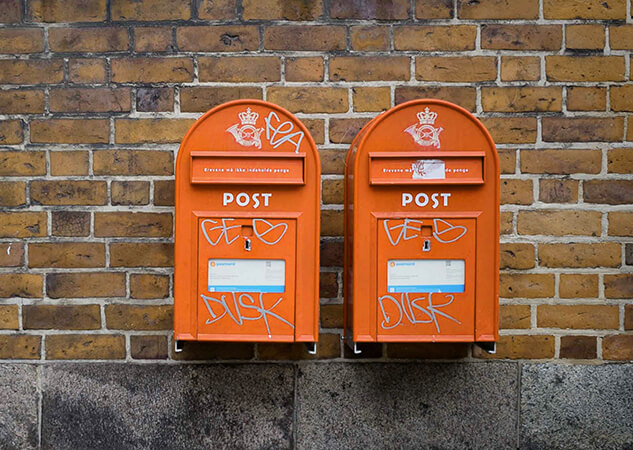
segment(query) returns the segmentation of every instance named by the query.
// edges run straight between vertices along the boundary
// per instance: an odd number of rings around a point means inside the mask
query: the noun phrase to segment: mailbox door
[[[476,219],[426,215],[406,216],[408,217],[378,218],[377,223],[377,327],[378,339],[384,341],[456,341],[470,341],[474,340],[475,304],[475,265]]]
[[[218,215],[206,215],[198,218],[198,277],[197,322],[199,339],[229,338],[233,340],[293,341],[295,330],[295,272],[297,219],[263,217],[253,218],[229,218]]]

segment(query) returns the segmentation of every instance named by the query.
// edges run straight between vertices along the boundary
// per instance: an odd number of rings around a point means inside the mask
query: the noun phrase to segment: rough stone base
[[[509,362],[453,363],[358,363],[333,363],[197,365],[86,363],[44,364],[0,364],[0,448],[108,449],[283,448],[315,449],[363,448],[626,448],[633,446],[633,364],[578,365],[524,364]]]

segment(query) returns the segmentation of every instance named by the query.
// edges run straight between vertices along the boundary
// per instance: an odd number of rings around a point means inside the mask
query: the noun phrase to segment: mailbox
[[[315,343],[318,338],[320,163],[315,144],[306,127],[293,115],[279,106],[259,100],[237,100],[219,106],[207,112],[196,121],[182,141],[176,161],[174,313],[174,336],[177,351],[181,349],[183,341],[250,341]]]
[[[499,197],[499,164],[495,145],[489,133],[475,117],[459,106],[440,100],[415,100],[394,107],[369,122],[355,138],[347,155],[345,177],[345,338],[356,349],[357,342],[476,342],[491,350],[498,337]]]

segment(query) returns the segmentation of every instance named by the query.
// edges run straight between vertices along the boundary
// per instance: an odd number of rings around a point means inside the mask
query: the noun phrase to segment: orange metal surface
[[[448,102],[437,100],[415,100],[394,107],[369,122],[355,138],[347,155],[345,174],[345,336],[350,342],[495,342],[498,338],[499,208],[499,161],[494,142],[482,124],[466,110]]]
[[[237,100],[216,107],[199,118],[182,140],[176,164],[175,272],[174,277],[174,340],[298,342],[316,342],[318,338],[320,163],[315,143],[304,125],[289,112],[273,104],[258,100]]]

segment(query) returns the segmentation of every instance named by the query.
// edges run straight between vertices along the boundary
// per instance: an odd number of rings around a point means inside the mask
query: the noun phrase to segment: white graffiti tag
[[[231,298],[227,301],[226,295],[221,295],[219,299],[212,296],[200,295],[211,317],[204,322],[208,325],[212,324],[220,320],[227,315],[236,324],[240,326],[249,321],[263,320],[269,339],[271,336],[269,318],[276,319],[289,326],[294,330],[294,325],[273,311],[282,301],[284,297],[279,297],[269,309],[264,306],[263,293],[259,293],[257,302],[250,293],[231,293]],[[217,313],[214,309],[214,306],[221,309]]]
[[[393,246],[397,246],[401,241],[405,241],[419,237],[420,227],[424,225],[424,220],[418,220],[406,218],[391,220],[387,219],[383,221],[384,230],[390,242]],[[464,226],[450,224],[447,220],[437,218],[432,220],[432,235],[438,242],[445,243],[451,243],[455,242],[465,235],[468,229]],[[398,224],[392,225],[393,222],[399,222]],[[397,231],[394,238],[394,231]]]
[[[266,137],[275,149],[287,141],[295,146],[295,152],[298,152],[304,135],[304,131],[297,131],[293,133],[294,125],[292,122],[288,121],[282,123],[278,115],[272,110],[265,119],[266,127]],[[275,123],[272,122],[274,118]]]
[[[236,241],[240,236],[239,231],[233,231],[241,228],[241,224],[231,225],[235,219],[229,218],[223,218],[219,221],[211,219],[206,219],[201,221],[201,230],[208,243],[213,246],[218,245],[223,238],[225,243],[229,245]],[[269,245],[275,245],[284,237],[288,229],[288,223],[281,222],[274,225],[267,220],[259,218],[255,218],[251,222],[255,236],[263,243]],[[219,232],[215,240],[208,234],[213,233],[212,236],[215,236],[215,232]],[[207,228],[207,224],[216,225],[211,227]]]
[[[392,329],[401,324],[405,319],[411,324],[433,324],[439,334],[441,331],[438,316],[440,316],[457,323],[461,325],[461,322],[440,309],[449,306],[454,300],[453,294],[438,294],[428,293],[414,298],[410,298],[408,293],[401,293],[399,299],[391,295],[385,295],[378,298],[383,320],[380,326],[386,330]],[[432,299],[434,295],[443,295],[447,302],[439,304],[433,304]],[[385,302],[389,303],[396,308],[388,308]],[[428,302],[425,306],[421,305],[425,300]]]

